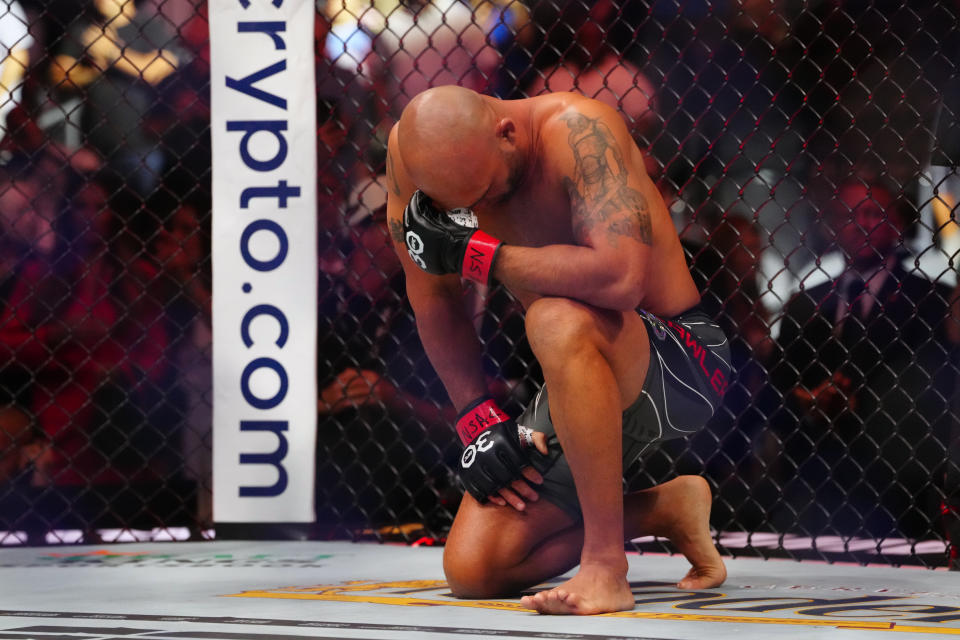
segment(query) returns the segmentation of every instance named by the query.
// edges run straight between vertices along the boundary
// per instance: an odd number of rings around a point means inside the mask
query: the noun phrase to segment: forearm
[[[600,308],[625,311],[634,309],[640,304],[642,297],[642,278],[636,275],[636,269],[612,259],[589,247],[570,245],[550,245],[536,248],[507,245],[501,247],[494,266],[493,275],[511,289],[531,291],[546,296],[555,296],[577,299]]]
[[[424,304],[415,305],[417,325],[421,341],[434,368],[440,377],[454,406],[458,411],[475,399],[488,393],[482,368],[482,348],[468,313],[460,300],[434,299]]]

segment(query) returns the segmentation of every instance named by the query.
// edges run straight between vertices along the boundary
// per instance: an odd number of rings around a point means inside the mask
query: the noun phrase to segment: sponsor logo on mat
[[[953,635],[960,636],[960,607],[924,602],[921,596],[874,594],[834,597],[811,596],[803,593],[750,597],[734,596],[718,591],[680,591],[670,582],[631,582],[637,606],[633,611],[604,614],[609,617],[623,617],[648,619],[804,626],[829,626],[834,628]],[[227,597],[239,597],[317,600],[413,606],[448,606],[527,611],[518,600],[462,600],[452,597],[445,581],[431,580],[408,580],[387,582],[353,581],[335,585],[320,585],[245,591]]]
[[[142,551],[123,552],[103,549],[83,552],[49,553],[16,562],[0,562],[0,567],[91,566],[108,566],[112,567],[127,566],[176,567],[247,567],[270,568],[296,567],[301,568],[318,568],[324,566],[322,561],[331,557],[331,554],[307,554],[296,557],[268,553],[250,554],[231,554],[227,553],[183,554]]]

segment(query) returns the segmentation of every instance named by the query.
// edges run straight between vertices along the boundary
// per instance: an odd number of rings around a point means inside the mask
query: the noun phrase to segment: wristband
[[[480,398],[469,404],[457,419],[456,430],[463,444],[466,445],[476,439],[478,435],[493,426],[510,420],[509,416],[500,409],[492,398]]]
[[[502,245],[501,241],[478,229],[470,237],[467,244],[462,264],[462,270],[461,274],[463,278],[473,280],[484,285],[488,283],[496,255]]]

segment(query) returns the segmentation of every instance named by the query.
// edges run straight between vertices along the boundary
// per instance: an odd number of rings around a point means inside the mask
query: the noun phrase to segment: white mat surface
[[[684,593],[671,585],[688,570],[683,558],[630,554],[630,576],[638,604],[632,612],[585,618],[539,616],[521,608],[518,600],[472,601],[452,599],[442,580],[441,549],[338,542],[217,542],[195,543],[138,543],[115,545],[0,549],[0,640],[120,639],[299,640],[318,638],[434,640],[502,637],[521,640],[528,638],[700,640],[807,639],[838,638],[849,640],[960,637],[960,574],[919,569],[868,567],[744,559],[728,560],[729,579],[721,589]]]

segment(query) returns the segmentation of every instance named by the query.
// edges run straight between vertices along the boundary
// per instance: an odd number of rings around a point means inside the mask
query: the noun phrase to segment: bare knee
[[[481,531],[481,527],[471,526],[470,517],[455,522],[444,548],[443,565],[448,584],[455,597],[476,599],[512,595],[520,588],[528,586],[522,579],[519,583],[516,569],[529,554],[530,548],[523,533],[506,524],[498,529]]]
[[[585,347],[596,347],[601,338],[601,324],[600,311],[572,299],[547,297],[536,300],[531,304],[526,312],[525,321],[526,332],[533,352],[544,366],[549,366],[552,359],[557,358],[562,361],[572,353]]]
[[[456,544],[452,546],[448,543],[444,550],[443,564],[446,580],[454,596],[459,598],[478,599],[489,598],[506,595],[508,587],[504,580],[503,572],[496,566],[495,557],[489,558],[480,553],[467,549],[458,549]]]

